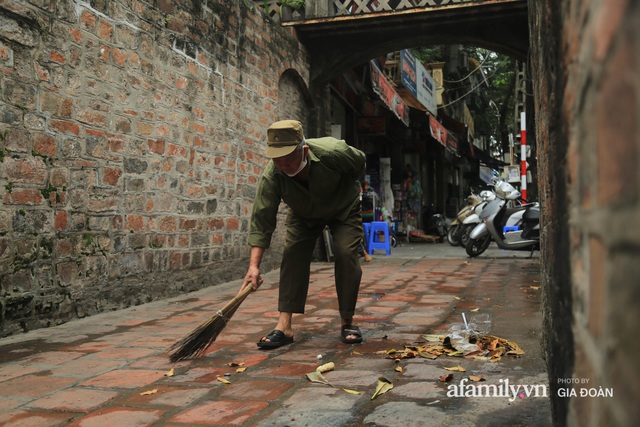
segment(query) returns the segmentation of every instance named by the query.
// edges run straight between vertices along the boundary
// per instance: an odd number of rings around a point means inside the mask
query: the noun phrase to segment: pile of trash
[[[473,316],[468,323],[464,313],[462,313],[463,323],[457,323],[452,325],[447,335],[424,335],[425,342],[414,345],[405,345],[404,350],[390,349],[378,353],[385,354],[386,358],[398,360],[420,357],[434,360],[441,356],[455,357],[455,356],[484,361],[497,362],[501,360],[503,356],[511,356],[520,357],[526,353],[517,343],[489,334],[491,326],[491,320],[489,314],[484,314]]]

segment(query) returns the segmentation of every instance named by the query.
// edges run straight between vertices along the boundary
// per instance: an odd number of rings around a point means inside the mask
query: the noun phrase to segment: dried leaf
[[[403,372],[403,368],[399,366],[394,369],[397,372],[401,373]]]
[[[164,376],[166,376],[170,377],[174,376],[174,368],[172,368],[172,369],[164,374]]]
[[[247,367],[243,367],[236,369],[235,373],[236,372],[237,373],[242,373],[246,371],[247,369]]]
[[[486,348],[486,350],[493,351],[495,351],[498,345],[499,341],[499,339],[497,338],[491,340]]]
[[[448,382],[452,380],[454,376],[452,376],[454,375],[450,373],[446,375],[444,375],[439,377],[439,380],[442,382]]]
[[[461,300],[461,298],[456,296],[454,296],[454,299],[459,300]]]
[[[478,312],[479,310],[479,308],[473,308],[475,309],[470,309],[470,312]]]
[[[355,356],[360,356],[363,354],[357,351],[352,351],[351,354]]]
[[[385,393],[393,388],[393,383],[384,377],[379,377],[378,380],[375,393],[372,395],[371,400],[375,398],[379,395]]]
[[[538,290],[542,287],[538,286],[530,286],[531,289],[536,290]]]
[[[347,389],[343,388],[343,392],[344,391],[350,394],[357,395],[363,394],[362,393],[362,392],[355,390]]]
[[[425,353],[420,355],[422,356],[420,357],[425,358],[431,360],[436,360],[439,355],[437,354]]]
[[[442,342],[445,336],[443,335],[431,334],[427,334],[422,336],[429,342]]]
[[[139,394],[141,395],[141,396],[154,394],[158,392],[158,390],[157,389],[153,389],[151,390],[145,391]]]
[[[222,377],[217,376],[219,377],[215,378],[220,382],[224,384],[231,384],[231,382]]]
[[[466,372],[466,369],[458,365],[459,366],[451,367],[444,367],[445,370],[457,372]]]
[[[320,372],[315,371],[310,373],[306,374],[307,380],[308,378],[311,382],[324,384],[332,386],[331,385],[323,376]]]
[[[487,352],[483,350],[478,350],[465,354],[464,357],[468,359],[474,358],[477,356],[482,356]]]
[[[317,367],[316,370],[317,372],[322,373],[328,372],[333,370],[335,367],[335,366],[334,362],[330,362],[328,363],[327,363]]]
[[[472,381],[477,382],[484,381],[487,380],[483,377],[482,376],[470,375],[469,378]]]

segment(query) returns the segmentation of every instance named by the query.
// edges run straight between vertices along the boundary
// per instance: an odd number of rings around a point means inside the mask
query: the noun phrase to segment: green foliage
[[[41,189],[40,192],[42,195],[44,199],[48,200],[52,192],[57,192],[57,188],[51,185],[51,183],[48,183],[48,186],[44,188]]]
[[[305,5],[305,0],[280,0],[280,3],[281,7],[288,6],[296,10],[302,9]]]
[[[412,49],[413,52],[420,62],[425,63],[431,63],[444,62],[445,58],[443,50],[441,46],[430,46],[428,47],[420,47]]]
[[[90,254],[94,254],[98,252],[104,256],[104,257],[108,256],[106,252],[99,244],[94,238],[91,234],[86,234],[83,236],[85,240],[86,246],[88,246],[90,250]]]

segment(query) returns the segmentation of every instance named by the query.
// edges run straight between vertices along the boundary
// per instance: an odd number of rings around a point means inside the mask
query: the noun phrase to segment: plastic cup
[[[491,329],[492,325],[492,321],[490,313],[480,313],[472,316],[470,320],[470,324],[473,324],[473,329],[479,334],[484,335],[489,333]]]

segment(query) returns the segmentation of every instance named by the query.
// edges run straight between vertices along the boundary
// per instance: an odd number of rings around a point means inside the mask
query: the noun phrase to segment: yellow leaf
[[[216,380],[224,384],[231,384],[231,382],[221,377],[217,377]]]
[[[151,390],[150,390],[140,393],[141,396],[145,395],[149,395],[157,393],[158,390],[157,389],[153,389]]]
[[[473,308],[475,309],[471,309],[470,312],[478,312],[479,310],[479,308]]]
[[[395,368],[395,371],[398,372],[402,373],[403,372],[403,368],[399,366]]]
[[[476,376],[472,375],[468,377],[470,380],[476,382],[485,381],[485,378],[481,376]]]
[[[236,372],[237,373],[242,373],[246,371],[247,369],[247,367],[243,367],[236,369],[235,373]]]
[[[454,296],[454,299],[459,300],[461,300],[461,298],[456,296]]]
[[[531,289],[535,290],[539,290],[540,288],[540,286],[530,286]]]
[[[386,354],[393,354],[397,352],[397,350],[392,348],[390,350],[389,348],[386,352]]]
[[[352,353],[351,354],[355,356],[360,356],[363,354],[361,353],[356,351],[352,351]]]
[[[166,376],[170,377],[174,376],[174,368],[172,368],[172,369],[164,374],[164,376]]]
[[[333,370],[335,368],[335,364],[332,362],[328,362],[330,363],[327,363],[317,367],[316,370],[317,372],[322,373],[328,372]]]
[[[442,335],[430,334],[423,335],[423,339],[424,338],[429,342],[441,342],[444,338],[446,336]]]
[[[347,389],[343,388],[343,392],[344,391],[350,394],[357,395],[363,394],[362,393],[362,392],[355,390]]]
[[[375,398],[379,395],[385,393],[393,388],[393,384],[387,379],[384,377],[379,377],[378,380],[375,393],[372,395],[371,400]]]
[[[311,382],[320,383],[327,385],[331,385],[323,376],[320,372],[314,371],[315,372],[308,373],[306,374],[307,380],[308,378]]]
[[[444,367],[445,370],[459,372],[466,372],[466,369],[458,365],[459,366],[451,367]]]

